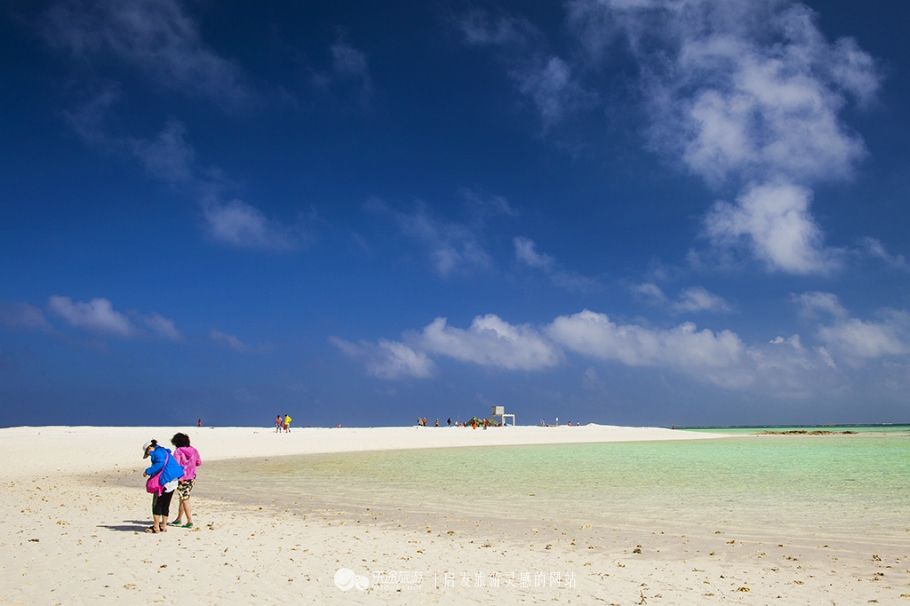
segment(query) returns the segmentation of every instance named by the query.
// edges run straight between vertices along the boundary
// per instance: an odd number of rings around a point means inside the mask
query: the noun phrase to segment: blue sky
[[[894,2],[871,11],[850,2],[579,0],[562,3],[278,3],[57,1],[5,3],[0,18],[4,134],[0,140],[0,424],[170,424],[204,419],[209,424],[259,424],[286,410],[305,425],[410,424],[417,416],[465,418],[502,402],[527,424],[546,419],[663,425],[907,421],[910,382],[910,264],[907,237],[910,180],[907,6]]]

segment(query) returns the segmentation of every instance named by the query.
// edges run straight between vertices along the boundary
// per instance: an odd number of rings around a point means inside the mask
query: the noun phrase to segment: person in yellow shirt
[[[284,418],[283,428],[285,432],[290,432],[290,425],[292,421],[292,418],[288,415],[286,414]]]

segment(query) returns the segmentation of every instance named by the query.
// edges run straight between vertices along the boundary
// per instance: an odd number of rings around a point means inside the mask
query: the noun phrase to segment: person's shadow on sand
[[[119,525],[106,525],[102,524],[97,526],[98,527],[114,531],[131,532],[142,532],[151,525],[150,521],[130,520],[125,520],[123,524]]]

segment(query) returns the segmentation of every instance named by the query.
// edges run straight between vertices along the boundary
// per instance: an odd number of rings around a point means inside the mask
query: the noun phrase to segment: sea
[[[217,462],[207,465],[206,474],[226,481],[206,481],[207,491],[215,496],[303,513],[330,512],[349,517],[366,517],[395,524],[430,524],[433,519],[507,527],[596,527],[706,535],[734,527],[740,537],[774,541],[781,537],[799,537],[816,542],[861,541],[901,548],[910,546],[910,425],[688,428],[679,431],[700,431],[733,436],[702,440],[449,448],[307,455]],[[855,433],[785,434],[780,432],[801,430]],[[218,485],[244,488],[218,494]]]

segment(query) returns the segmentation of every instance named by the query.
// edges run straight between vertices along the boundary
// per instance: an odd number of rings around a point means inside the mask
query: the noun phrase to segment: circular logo
[[[361,591],[365,591],[369,585],[369,579],[365,576],[356,574],[354,571],[348,568],[342,567],[337,570],[334,576],[334,581],[337,587],[344,592],[356,588]]]

